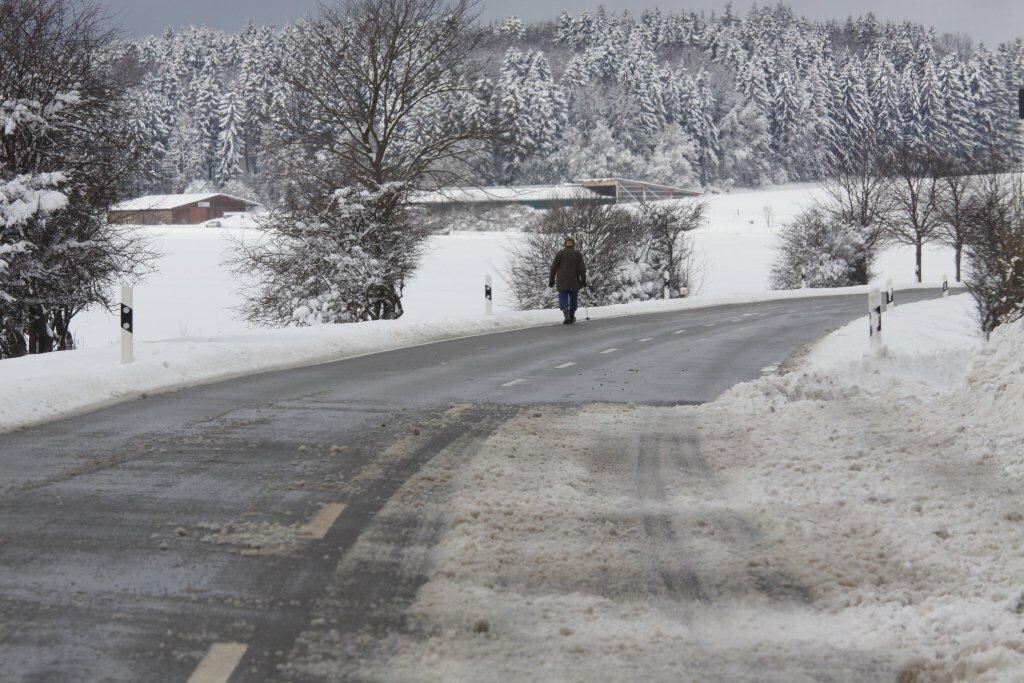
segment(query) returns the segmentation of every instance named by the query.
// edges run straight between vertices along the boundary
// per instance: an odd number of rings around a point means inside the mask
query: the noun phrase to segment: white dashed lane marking
[[[672,333],[675,335],[677,335],[685,333],[686,331],[685,329],[681,329],[674,332]]]
[[[635,341],[639,342],[647,342],[652,340],[652,338],[642,338]]]
[[[617,351],[619,349],[615,348],[611,348],[600,352],[602,354],[609,354]]]
[[[761,373],[771,373],[775,372],[778,368],[778,364],[772,364],[761,369]]]
[[[554,367],[557,369],[562,369],[567,368],[576,364],[575,362],[568,362]]]
[[[525,380],[523,379],[515,379],[513,380],[505,383],[500,386],[504,387],[510,387],[525,382]]]
[[[216,643],[210,646],[209,651],[189,678],[187,683],[226,683],[231,676],[247,649],[247,645],[242,643]]]
[[[706,323],[708,324],[704,324],[703,327],[713,327],[717,324],[715,323]]]

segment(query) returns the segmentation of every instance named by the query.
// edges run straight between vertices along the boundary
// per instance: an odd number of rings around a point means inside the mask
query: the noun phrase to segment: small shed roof
[[[203,194],[183,194],[149,195],[121,202],[111,207],[111,211],[133,211],[168,210],[190,205],[202,201],[207,201],[216,197],[225,197],[239,201],[248,205],[257,206],[258,204],[250,200],[221,193],[205,193]]]

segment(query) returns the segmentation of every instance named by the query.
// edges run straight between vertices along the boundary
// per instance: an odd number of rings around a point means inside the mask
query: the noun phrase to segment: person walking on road
[[[586,286],[586,266],[583,256],[575,247],[575,241],[568,237],[564,243],[564,248],[558,252],[553,261],[550,270],[549,287],[557,287],[559,304],[564,316],[563,324],[573,324],[575,320],[575,314],[578,307],[578,291]]]

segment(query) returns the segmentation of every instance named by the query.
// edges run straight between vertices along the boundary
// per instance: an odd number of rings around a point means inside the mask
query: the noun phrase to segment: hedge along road
[[[773,370],[797,349],[864,313],[864,295],[757,303],[557,325],[462,339],[245,378],[149,398],[0,437],[0,520],[0,656],[5,680],[173,680],[278,680],[325,591],[347,603],[345,623],[337,624],[340,657],[356,657],[350,636],[381,638],[402,624],[402,613],[424,576],[391,574],[387,564],[367,570],[345,564],[346,557],[382,509],[410,477],[435,458],[472,458],[473,449],[526,406],[563,410],[595,401],[667,405],[710,401],[733,385]],[[389,521],[387,543],[394,547],[429,546],[442,531],[421,520]],[[939,296],[937,289],[900,292],[901,303]]]

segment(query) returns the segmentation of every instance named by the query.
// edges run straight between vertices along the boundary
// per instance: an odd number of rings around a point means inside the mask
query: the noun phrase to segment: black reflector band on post
[[[121,321],[121,329],[132,334],[133,330],[133,309],[130,307],[122,304],[121,307],[120,323]]]

